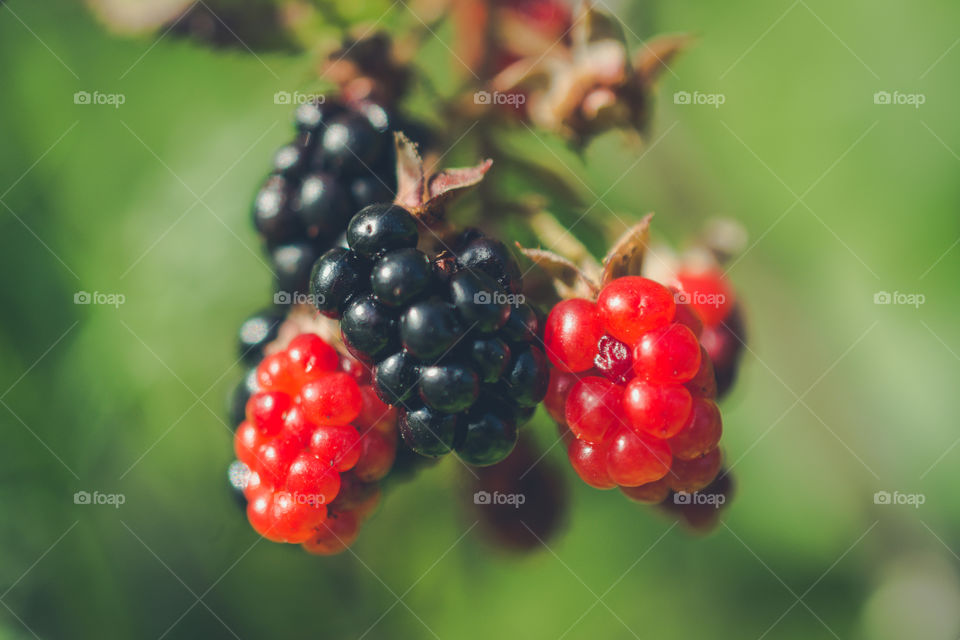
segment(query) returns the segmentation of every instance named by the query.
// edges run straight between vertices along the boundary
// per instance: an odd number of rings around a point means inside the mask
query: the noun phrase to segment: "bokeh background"
[[[613,134],[599,138],[579,157],[557,140],[516,130],[513,141],[557,166],[575,190],[604,200],[589,215],[594,228],[616,230],[606,206],[628,220],[654,210],[657,237],[677,245],[719,213],[740,220],[750,235],[749,248],[730,270],[748,313],[750,343],[739,385],[724,405],[725,447],[738,484],[736,498],[712,536],[694,537],[663,516],[577,482],[557,446],[547,456],[569,476],[572,506],[566,528],[533,554],[500,552],[478,536],[452,459],[393,489],[350,553],[328,558],[308,556],[296,547],[259,542],[226,488],[225,469],[232,457],[223,400],[242,372],[234,363],[236,325],[270,295],[270,277],[249,222],[249,203],[274,149],[289,137],[289,106],[273,104],[273,92],[314,86],[315,58],[308,54],[212,47],[159,32],[134,38],[113,35],[79,2],[14,0],[0,7],[0,266],[5,310],[0,316],[0,638],[230,638],[492,638],[781,638],[948,639],[960,636],[960,477],[956,398],[960,344],[958,315],[960,123],[957,119],[960,5],[942,0],[895,3],[813,0],[613,3],[634,45],[658,32],[694,32],[699,40],[664,73],[647,144],[639,149]],[[416,57],[441,95],[454,92],[453,29],[443,23]],[[392,30],[418,24],[408,5],[377,0],[347,10],[351,18]],[[124,94],[123,106],[74,105],[73,93],[80,90]],[[120,507],[74,504],[79,490],[124,494]],[[724,95],[721,107],[675,104],[677,90]],[[73,304],[78,291],[123,294],[121,306]],[[877,91],[924,95],[921,106],[875,104]],[[920,506],[874,504],[877,491],[922,495]],[[923,305],[874,304],[881,291],[923,295]],[[542,411],[530,429],[548,447],[556,434]],[[421,94],[411,107],[430,120],[431,100]],[[449,161],[471,162],[470,149],[453,149]],[[602,255],[604,239],[587,235],[592,250]]]

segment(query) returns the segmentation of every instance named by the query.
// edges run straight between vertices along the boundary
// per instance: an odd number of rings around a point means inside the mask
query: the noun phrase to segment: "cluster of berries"
[[[736,300],[733,289],[724,275],[717,267],[704,269],[682,269],[675,275],[675,285],[678,291],[678,300],[685,301],[699,316],[704,326],[699,340],[713,362],[717,383],[717,395],[722,398],[729,392],[735,380],[745,343],[745,334],[741,310]]]
[[[423,456],[436,457],[454,450],[465,463],[488,466],[502,460],[515,448],[519,426],[530,418],[547,390],[548,368],[544,354],[534,343],[539,332],[539,321],[533,309],[522,302],[520,269],[502,244],[475,231],[465,232],[434,259],[416,248],[420,240],[417,221],[403,206],[380,204],[364,207],[347,225],[346,246],[331,249],[317,261],[310,279],[310,293],[320,313],[339,320],[344,344],[352,354],[374,366],[375,388],[383,400],[400,408],[399,427],[406,446]]]
[[[246,499],[248,520],[257,532],[272,541],[302,544],[310,553],[333,554],[349,546],[358,533],[359,526],[379,500],[378,482],[390,471],[396,452],[396,411],[379,400],[370,383],[369,371],[355,363],[350,364],[329,344],[313,333],[303,333],[292,339],[286,348],[265,356],[245,386],[250,393],[245,405],[245,418],[238,426],[233,440],[238,462],[231,468],[232,482],[241,488]]]
[[[545,404],[552,417],[566,430],[570,463],[588,485],[604,489],[619,487],[629,498],[659,504],[672,492],[695,492],[709,485],[718,474],[722,460],[718,446],[722,429],[720,413],[715,403],[716,385],[711,359],[701,345],[702,319],[688,304],[677,304],[677,293],[654,281],[637,276],[626,276],[610,281],[600,292],[596,302],[577,298],[562,301],[551,310],[545,326],[546,353],[555,366]]]
[[[370,203],[392,200],[396,185],[392,132],[399,127],[396,117],[374,102],[365,101],[353,105],[338,101],[307,101],[295,111],[296,138],[276,152],[271,173],[256,195],[253,208],[254,225],[264,241],[277,277],[276,288],[282,292],[305,292],[311,266],[319,256],[337,242],[353,212]]]

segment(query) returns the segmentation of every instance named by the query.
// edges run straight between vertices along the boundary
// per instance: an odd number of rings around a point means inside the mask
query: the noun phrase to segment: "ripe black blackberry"
[[[401,122],[395,114],[372,102],[353,104],[332,100],[301,104],[295,112],[296,138],[275,153],[271,172],[255,197],[253,208],[253,222],[263,240],[277,278],[276,290],[290,295],[276,297],[277,302],[290,303],[294,293],[306,292],[311,266],[322,253],[337,243],[352,213],[371,203],[391,200],[396,190],[395,159],[392,132],[401,129],[414,129],[424,135],[420,126]]]
[[[532,410],[545,395],[548,376],[546,357],[536,343],[540,320],[518,293],[522,286],[519,269],[504,245],[475,231],[466,232],[452,243],[456,249],[443,251],[433,259],[416,248],[419,240],[417,221],[403,206],[376,203],[363,209],[350,220],[346,234],[347,248],[337,247],[326,252],[314,265],[309,288],[319,312],[339,319],[344,344],[357,357],[374,364],[376,388],[384,401],[401,407],[399,425],[405,444],[419,454],[435,458],[453,450],[467,463],[484,466],[501,461],[513,450],[518,438],[517,428],[532,416]]]

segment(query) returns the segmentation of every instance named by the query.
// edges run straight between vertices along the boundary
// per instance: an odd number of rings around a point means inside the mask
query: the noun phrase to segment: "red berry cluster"
[[[744,350],[745,334],[741,313],[732,288],[721,270],[716,268],[704,269],[684,268],[676,274],[675,281],[679,299],[685,300],[697,313],[703,321],[703,331],[699,339],[714,363],[719,397],[723,397],[731,388],[738,372],[740,359]]]
[[[711,361],[698,339],[703,323],[696,310],[685,304],[677,304],[675,292],[654,281],[636,275],[615,279],[602,288],[596,302],[578,298],[562,301],[553,308],[547,320],[544,337],[548,356],[555,366],[545,404],[552,417],[567,430],[568,455],[574,469],[587,484],[600,489],[619,487],[630,498],[646,502],[661,502],[672,491],[694,492],[706,486],[717,476],[722,460],[718,445],[722,429],[720,413],[715,403],[716,387]]]
[[[266,356],[255,371],[259,390],[251,396],[246,405],[246,419],[236,430],[234,445],[237,458],[251,470],[244,490],[249,521],[256,531],[272,541],[302,544],[307,551],[323,554],[339,553],[353,542],[363,520],[375,506],[379,496],[378,482],[390,471],[396,452],[396,411],[380,401],[370,384],[369,372],[354,361],[344,360],[332,346],[313,333],[303,333],[293,339],[285,349]]]

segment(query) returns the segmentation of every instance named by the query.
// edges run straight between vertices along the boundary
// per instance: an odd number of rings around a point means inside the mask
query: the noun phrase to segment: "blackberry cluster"
[[[264,242],[277,276],[276,291],[291,293],[306,291],[310,269],[318,257],[337,242],[353,212],[371,203],[392,200],[396,189],[395,158],[391,132],[401,128],[398,118],[376,103],[366,101],[352,106],[340,101],[305,102],[295,112],[296,138],[275,153],[271,172],[257,194],[253,206],[253,223]],[[421,141],[424,137],[417,126],[404,124],[403,129]]]
[[[686,300],[701,319],[703,328],[700,340],[712,360],[717,380],[717,397],[721,398],[727,395],[735,382],[746,343],[746,335],[742,311],[731,284],[723,272],[718,269],[697,270],[686,268],[675,274],[675,285],[678,299]]]
[[[399,425],[405,445],[421,455],[435,458],[454,450],[465,463],[483,466],[501,461],[512,451],[518,439],[518,426],[529,420],[546,391],[549,367],[543,351],[535,345],[541,322],[532,308],[522,302],[520,269],[503,244],[476,231],[465,232],[453,242],[453,247],[433,259],[416,248],[419,240],[417,221],[405,208],[388,204],[375,204],[364,208],[349,221],[346,234],[347,247],[332,248],[318,260],[311,275],[310,291],[320,313],[340,319],[341,334],[349,352],[374,365],[375,387],[383,400],[400,408]]]

